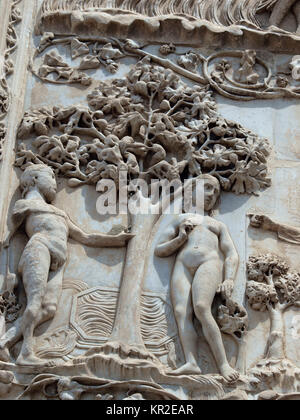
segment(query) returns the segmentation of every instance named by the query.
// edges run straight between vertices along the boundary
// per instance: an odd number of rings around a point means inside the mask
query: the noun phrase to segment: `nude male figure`
[[[198,348],[197,343],[198,337],[193,324],[193,315],[197,317],[202,326],[204,335],[211,349],[221,373],[228,382],[236,381],[239,375],[228,363],[220,330],[212,314],[211,308],[215,295],[219,291],[225,296],[231,297],[239,261],[238,255],[226,226],[222,223],[208,216],[202,216],[194,214],[183,214],[163,233],[161,243],[156,247],[155,254],[159,257],[168,257],[177,252],[176,260],[171,280],[171,297],[180,338],[186,362],[183,366],[171,373],[178,375],[191,374],[201,374],[197,361]],[[220,186],[217,179],[209,175],[204,176],[204,208],[207,213],[213,209],[220,194]],[[224,265],[220,254],[220,250],[224,256]]]
[[[37,365],[46,363],[35,356],[34,349],[34,331],[37,326],[53,318],[56,312],[61,292],[64,269],[67,258],[67,242],[69,237],[85,245],[93,247],[123,247],[132,235],[125,233],[113,236],[96,233],[88,234],[84,232],[71,221],[66,213],[50,204],[56,196],[57,186],[54,173],[51,168],[44,165],[32,165],[26,169],[21,178],[20,185],[24,198],[16,202],[13,212],[13,228],[4,243],[4,247],[8,247],[11,239],[20,226],[24,223],[29,240],[22,255],[19,265],[19,271],[22,277],[27,299],[27,305],[24,313],[6,333],[0,339],[0,360],[9,361],[9,349],[23,337],[23,343],[16,364],[23,365]]]

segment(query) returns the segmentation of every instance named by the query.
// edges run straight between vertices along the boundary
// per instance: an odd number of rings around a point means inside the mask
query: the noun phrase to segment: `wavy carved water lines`
[[[79,333],[81,337],[79,340],[81,345],[92,343],[96,344],[101,342],[104,343],[109,338],[113,328],[115,315],[119,293],[118,290],[111,290],[98,289],[81,292],[75,300],[74,316],[72,321],[72,325]],[[141,329],[143,338],[146,344],[152,348],[155,352],[162,353],[166,352],[165,344],[171,341],[172,337],[176,335],[169,321],[173,317],[172,308],[161,297],[151,294],[143,294],[141,304]]]
[[[49,334],[43,335],[37,338],[35,346],[37,356],[41,358],[49,359],[50,358],[60,358],[68,355],[75,349],[77,337],[77,333],[65,327],[63,327],[54,331]]]
[[[100,290],[102,291],[96,291],[81,297],[79,303],[77,314],[77,321],[83,331],[89,336],[97,338],[98,337],[109,337],[112,331],[116,307],[117,306],[118,292]]]
[[[228,26],[243,21],[247,21],[257,25],[259,24],[256,18],[257,13],[275,4],[277,0],[124,0],[91,0],[87,1],[79,0],[45,0],[41,10],[41,16],[50,12],[61,11],[84,10],[101,8],[126,10],[148,16],[160,16],[172,14],[181,14],[193,17],[199,19],[204,19],[218,25]]]
[[[168,326],[167,319],[170,319],[171,308],[162,300],[156,297],[146,296],[142,296],[141,305],[141,326],[142,334],[144,341],[149,342],[164,340],[167,335],[168,337]]]

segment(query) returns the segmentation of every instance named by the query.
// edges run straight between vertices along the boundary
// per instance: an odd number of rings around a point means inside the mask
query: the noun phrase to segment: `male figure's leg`
[[[50,272],[45,294],[42,305],[42,309],[35,320],[36,322],[35,328],[54,317],[62,291],[62,285],[64,270],[65,265],[56,272]],[[13,325],[0,340],[0,350],[6,347],[10,348],[19,341],[22,337],[22,318],[18,318]]]
[[[37,320],[36,327],[41,324],[52,319],[55,316],[62,291],[62,285],[64,273],[65,265],[54,272],[50,272],[45,295],[42,304],[42,310],[40,316]]]
[[[200,374],[201,370],[198,365],[197,361],[198,345],[198,337],[193,324],[193,307],[191,293],[191,288],[192,278],[187,268],[178,260],[175,265],[171,283],[171,295],[175,318],[177,323],[179,335],[186,362],[185,365],[174,371],[171,373],[176,375],[185,374]]]
[[[16,364],[34,364],[40,360],[34,355],[34,342],[33,333],[40,315],[43,301],[46,293],[48,279],[51,260],[50,252],[46,246],[37,241],[31,243],[29,248],[25,250],[25,258],[22,258],[22,264],[21,269],[23,282],[27,298],[27,305],[20,324],[23,337],[23,342],[20,354],[17,360]]]
[[[195,313],[202,326],[204,335],[211,349],[216,361],[221,374],[229,381],[237,380],[238,374],[235,370],[231,368],[227,360],[224,346],[220,330],[212,314],[211,307],[218,288],[222,281],[223,275],[223,266],[219,261],[211,260],[201,265],[198,269],[193,280],[192,291],[192,295]]]
[[[59,300],[61,296],[62,288],[62,284],[65,265],[56,272],[50,272],[45,294],[43,301],[41,310],[35,320],[35,324],[34,329],[45,322],[53,318],[56,312]],[[0,359],[4,359],[4,361],[9,361],[9,354],[8,349],[18,342],[22,338],[23,332],[23,318],[19,318],[0,340]],[[2,358],[1,356],[2,351]]]

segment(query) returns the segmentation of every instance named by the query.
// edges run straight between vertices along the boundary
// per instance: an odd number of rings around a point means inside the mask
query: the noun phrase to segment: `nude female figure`
[[[171,298],[180,338],[186,362],[183,366],[171,373],[178,375],[191,374],[201,374],[197,361],[198,346],[197,345],[198,337],[193,324],[194,314],[202,325],[204,335],[211,349],[221,373],[227,381],[236,381],[239,375],[228,363],[220,330],[212,314],[211,308],[215,295],[219,291],[225,296],[231,297],[239,261],[238,255],[227,228],[224,224],[208,216],[182,214],[163,232],[161,242],[156,248],[155,253],[157,257],[168,257],[177,252],[176,260],[171,280]],[[210,175],[204,177],[204,206],[206,213],[213,209],[220,194],[220,186],[218,180]],[[224,264],[220,254],[224,254]]]

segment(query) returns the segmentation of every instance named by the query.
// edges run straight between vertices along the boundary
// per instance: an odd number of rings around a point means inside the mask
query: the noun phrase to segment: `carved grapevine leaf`
[[[26,138],[33,132],[38,135],[43,135],[47,134],[53,126],[54,117],[53,114],[53,110],[45,108],[39,110],[35,110],[28,112],[26,112],[24,116],[21,124],[19,128],[18,135],[19,138]]]

